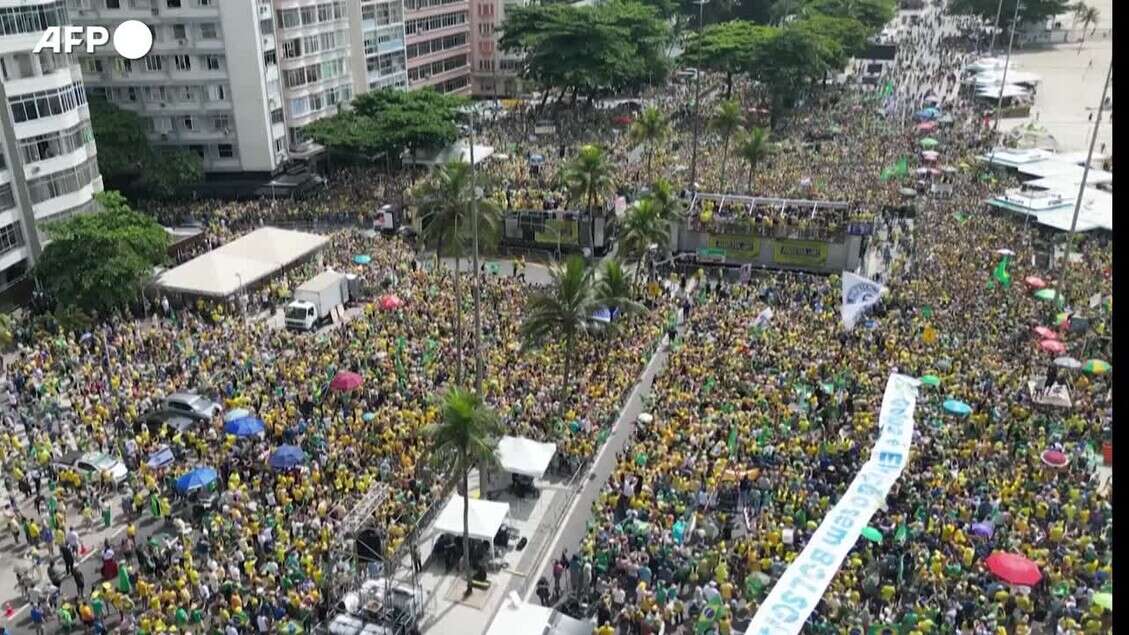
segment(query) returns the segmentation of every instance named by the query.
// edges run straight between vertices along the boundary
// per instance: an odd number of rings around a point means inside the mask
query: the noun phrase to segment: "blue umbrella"
[[[217,473],[213,468],[203,467],[191,471],[178,478],[175,484],[178,491],[183,494],[193,490],[206,487],[217,480]]]
[[[237,408],[225,413],[224,420],[225,422],[229,422],[247,417],[251,415],[250,411],[244,408]]]
[[[247,437],[262,433],[265,429],[262,421],[254,417],[249,416],[229,421],[225,424],[224,429],[225,433],[240,437]]]
[[[369,255],[365,255],[357,255],[353,257],[353,263],[360,265],[366,265],[371,262],[371,258]]]
[[[271,468],[282,470],[290,470],[305,462],[306,458],[306,453],[299,447],[292,445],[282,445],[271,455],[268,462]]]
[[[965,402],[953,399],[948,399],[942,405],[944,410],[949,413],[959,416],[967,416],[972,412],[972,408],[967,404]]]

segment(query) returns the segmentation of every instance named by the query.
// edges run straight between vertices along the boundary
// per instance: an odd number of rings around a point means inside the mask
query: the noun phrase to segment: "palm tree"
[[[1080,52],[1086,36],[1086,31],[1091,25],[1095,25],[1100,17],[1100,12],[1097,8],[1080,3],[1078,3],[1073,10],[1075,20],[1081,22],[1083,26],[1083,32],[1079,47]]]
[[[747,191],[752,194],[753,177],[757,164],[766,157],[771,148],[769,142],[770,133],[765,127],[754,127],[741,137],[738,142],[738,154],[748,164]]]
[[[652,183],[648,196],[657,208],[659,217],[668,222],[676,222],[680,220],[685,211],[685,203],[679,196],[670,180],[663,178],[659,178]]]
[[[729,143],[732,135],[741,129],[742,119],[741,105],[735,100],[730,99],[721,102],[718,106],[710,123],[710,127],[723,138],[723,154],[719,186],[723,192],[726,180],[726,173],[729,156]]]
[[[525,317],[521,327],[521,334],[526,346],[534,348],[542,346],[550,337],[563,341],[563,378],[561,391],[559,416],[563,416],[568,400],[573,370],[577,337],[587,332],[591,315],[597,307],[592,271],[586,265],[581,257],[572,255],[561,265],[553,268],[550,273],[552,280],[548,287],[535,293],[527,300]]]
[[[480,235],[495,235],[500,225],[501,213],[494,200],[478,195],[472,184],[471,165],[462,161],[452,161],[433,171],[425,182],[419,186],[413,194],[422,210],[423,240],[435,247],[437,267],[443,250],[455,257],[454,286],[454,299],[456,319],[457,381],[461,381],[463,372],[462,298],[460,284],[461,259],[465,252],[468,238],[473,238],[472,200],[477,197],[478,230]],[[481,367],[480,347],[476,345],[476,374]],[[476,295],[480,295],[480,278],[475,270]],[[480,316],[476,315],[476,323],[480,323]]]
[[[637,201],[626,213],[619,235],[619,247],[623,258],[636,264],[634,279],[638,281],[642,260],[651,244],[663,245],[669,242],[669,224],[660,214],[660,210],[654,199],[648,196]]]
[[[647,162],[646,167],[648,176],[652,175],[652,165],[656,147],[660,143],[666,138],[670,131],[669,121],[657,107],[651,106],[643,111],[638,119],[633,122],[629,131],[630,138],[633,142],[647,144]]]
[[[440,409],[441,421],[428,428],[426,433],[434,442],[434,457],[444,465],[453,465],[455,473],[461,480],[464,500],[463,519],[463,538],[464,560],[468,596],[472,589],[473,573],[469,560],[469,471],[476,466],[486,467],[496,465],[498,461],[495,453],[501,429],[496,412],[482,401],[482,397],[472,391],[462,389],[456,386],[451,388],[443,395]]]
[[[599,146],[589,144],[582,147],[577,155],[563,170],[562,177],[572,199],[583,201],[590,218],[593,218],[594,207],[599,196],[606,194],[614,188],[613,166]]]
[[[620,262],[615,259],[607,259],[603,264],[595,290],[595,302],[608,309],[614,315],[629,315],[637,313],[643,310],[643,305],[633,299],[632,286],[627,277]]]

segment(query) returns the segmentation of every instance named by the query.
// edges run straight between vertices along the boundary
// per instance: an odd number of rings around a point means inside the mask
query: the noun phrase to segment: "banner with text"
[[[824,242],[799,240],[775,240],[773,246],[773,259],[777,264],[802,266],[807,267],[819,267],[825,265],[828,257],[828,244]]]
[[[879,435],[868,460],[862,467],[843,496],[830,511],[811,537],[807,545],[780,578],[760,607],[746,631],[746,635],[798,635],[845,558],[876,511],[883,503],[889,491],[908,461],[914,426],[913,417],[916,403],[918,379],[894,373],[888,379],[879,415]]]

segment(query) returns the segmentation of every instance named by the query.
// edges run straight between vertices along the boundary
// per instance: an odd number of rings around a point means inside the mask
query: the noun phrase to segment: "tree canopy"
[[[424,148],[441,148],[457,140],[459,132],[456,124],[459,109],[467,102],[463,97],[438,93],[432,89],[405,91],[388,88],[369,92],[356,96],[351,104],[351,109],[309,124],[303,129],[312,139],[334,151],[374,158],[381,155],[397,157],[405,150],[412,151]]]
[[[92,130],[97,148],[99,169],[104,178],[125,187],[136,179],[147,195],[157,198],[168,198],[203,181],[204,175],[202,159],[194,153],[182,150],[158,150],[152,147],[145,133],[143,119],[134,112],[120,108],[104,99],[91,99],[89,103]]]
[[[975,15],[993,24],[999,8],[1001,28],[1007,28],[1015,14],[1015,7],[1018,0],[1002,0],[1002,8],[999,0],[952,0],[947,7],[947,12],[954,15]],[[1040,22],[1049,17],[1069,12],[1072,4],[1066,0],[1022,0],[1022,5],[1019,16],[1021,22]]]
[[[96,199],[102,210],[96,213],[84,214],[46,225],[45,230],[51,241],[45,248],[33,272],[40,282],[62,306],[74,305],[84,310],[105,313],[128,304],[139,297],[141,283],[149,277],[154,266],[164,262],[169,239],[166,231],[150,217],[132,210],[123,196],[114,190],[96,194]]]
[[[574,91],[592,97],[601,92],[632,88],[663,80],[669,71],[666,49],[671,37],[670,27],[655,6],[631,0],[613,0],[596,6],[580,7],[563,4],[519,6],[508,11],[500,44],[504,51],[523,53],[522,75],[549,88]]]
[[[691,34],[682,57],[687,64],[702,69],[725,74],[727,87],[726,96],[731,92],[733,76],[748,72],[754,65],[758,52],[778,29],[742,20],[735,20],[705,27],[701,34]]]

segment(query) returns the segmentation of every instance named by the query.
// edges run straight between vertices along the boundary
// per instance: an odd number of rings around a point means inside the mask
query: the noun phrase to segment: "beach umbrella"
[[[1014,251],[1005,248],[1001,248],[994,251],[995,254],[1014,257],[1016,255]]]
[[[1098,592],[1093,595],[1092,599],[1092,603],[1107,610],[1112,611],[1112,593],[1106,592]]]
[[[1029,287],[1033,289],[1042,289],[1046,287],[1047,283],[1041,278],[1037,276],[1029,276],[1024,278],[1024,283]]]
[[[940,387],[940,378],[935,375],[931,374],[927,374],[920,377],[919,379],[921,383],[929,386],[936,387]]]
[[[939,145],[939,141],[934,138],[930,137],[926,137],[920,140],[920,146],[928,150],[934,148]]]
[[[237,408],[225,413],[224,417],[224,421],[227,422],[247,417],[251,415],[250,411],[244,408]]]
[[[371,256],[362,254],[360,255],[356,255],[352,258],[354,263],[360,265],[368,265],[371,261]]]
[[[989,538],[993,535],[994,531],[993,525],[989,522],[978,522],[971,525],[970,531],[973,535],[982,537]]]
[[[1069,457],[1061,451],[1054,449],[1049,449],[1042,452],[1041,459],[1046,465],[1057,468],[1065,467],[1069,462]]]
[[[951,414],[959,416],[966,416],[972,413],[972,409],[969,405],[962,401],[954,399],[949,399],[943,402],[942,406],[945,411]]]
[[[252,416],[242,417],[225,423],[224,428],[224,433],[240,437],[247,437],[262,433],[265,428],[262,421]]]
[[[985,563],[989,571],[1005,582],[1012,584],[1027,586],[1033,586],[1041,580],[1042,576],[1038,566],[1033,562],[1022,555],[1003,552],[994,552],[986,558]]]
[[[268,461],[270,467],[280,470],[287,470],[292,469],[302,464],[306,461],[306,453],[299,447],[292,445],[282,445],[271,455]]]
[[[926,150],[921,153],[923,160],[931,162],[933,161],[937,161],[939,157],[939,153],[935,151],[930,150]]]
[[[1062,368],[1077,370],[1082,368],[1082,363],[1073,357],[1063,356],[1064,357],[1059,357],[1054,360],[1054,364]]]
[[[915,129],[919,132],[930,132],[937,128],[937,123],[933,121],[927,121],[917,125]]]
[[[909,197],[915,197],[917,194],[916,190],[909,188],[902,188],[898,190],[902,196]]]
[[[1059,297],[1059,294],[1054,289],[1048,288],[1042,288],[1035,292],[1033,298],[1043,301],[1052,301]]]
[[[1082,366],[1082,371],[1088,373],[1088,374],[1099,375],[1105,374],[1111,370],[1111,365],[1107,362],[1097,359],[1092,359],[1085,362]]]
[[[380,308],[384,310],[393,310],[402,306],[403,302],[398,296],[391,294],[383,296],[380,300]]]
[[[367,423],[373,421],[376,417],[375,413],[371,412],[365,412],[362,416],[362,420]]]
[[[187,493],[193,490],[206,487],[217,480],[218,476],[214,469],[207,467],[199,467],[183,475],[176,480],[175,484],[177,491],[183,494]]]
[[[1058,339],[1058,334],[1054,331],[1044,326],[1038,326],[1033,329],[1034,333],[1044,339]]]
[[[1062,342],[1055,339],[1044,339],[1038,343],[1039,348],[1047,352],[1054,353],[1063,353],[1066,351],[1066,347]]]
[[[359,374],[349,371],[339,371],[330,382],[330,389],[337,392],[349,392],[354,390],[362,385],[363,379]]]
[[[879,530],[871,526],[867,526],[861,530],[860,535],[871,542],[878,544],[881,544],[883,536]]]

